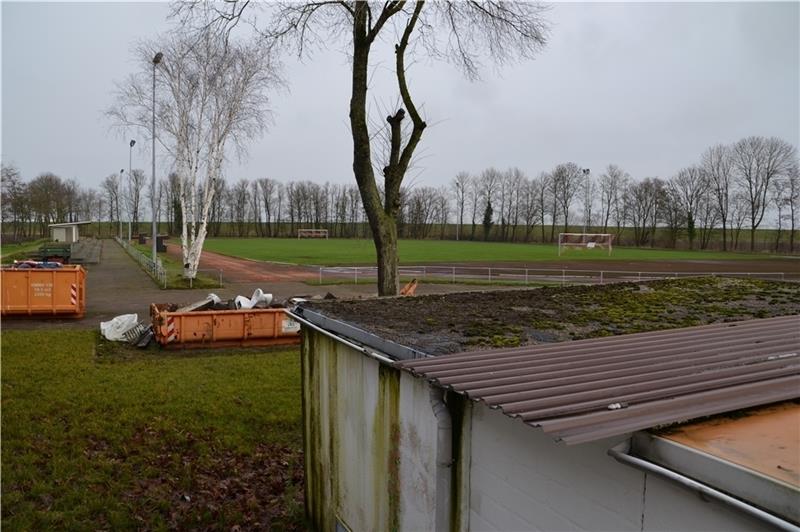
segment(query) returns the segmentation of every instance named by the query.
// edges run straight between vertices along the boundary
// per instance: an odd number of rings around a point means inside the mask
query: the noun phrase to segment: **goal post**
[[[558,248],[558,256],[561,256],[563,252],[571,248],[590,250],[595,249],[606,249],[609,256],[611,255],[612,247],[613,235],[606,233],[559,233]]]
[[[298,229],[297,234],[297,239],[304,238],[323,238],[328,239],[328,229],[310,229]]]

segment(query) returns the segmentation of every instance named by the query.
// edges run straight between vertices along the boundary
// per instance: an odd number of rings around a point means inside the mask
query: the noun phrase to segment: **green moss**
[[[400,517],[399,440],[400,436],[399,417],[399,385],[400,375],[399,370],[380,364],[379,369],[378,397],[375,409],[373,427],[373,443],[374,447],[373,464],[374,486],[385,485],[385,491],[378,489],[375,494],[375,508],[387,508],[387,529],[393,532],[400,529]],[[378,522],[374,524],[376,530],[384,528],[382,523]],[[380,520],[380,511],[377,516]]]

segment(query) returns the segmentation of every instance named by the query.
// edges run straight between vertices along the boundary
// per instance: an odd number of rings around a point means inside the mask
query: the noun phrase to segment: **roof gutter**
[[[355,350],[363,353],[369,357],[388,365],[394,365],[395,361],[380,353],[368,350],[366,347],[358,345],[340,336],[330,332],[321,327],[318,326],[292,311],[287,309],[285,312],[295,320],[312,329],[325,335]]]
[[[630,439],[608,450],[608,454],[619,462],[663,478],[710,499],[718,501],[769,525],[781,530],[793,532],[800,532],[800,527],[743,501],[702,483],[669,469],[630,454]]]

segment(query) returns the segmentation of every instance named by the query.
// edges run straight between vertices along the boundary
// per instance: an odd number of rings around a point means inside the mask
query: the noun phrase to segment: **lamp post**
[[[153,85],[152,100],[152,167],[151,190],[151,213],[152,223],[151,227],[152,249],[152,257],[154,268],[157,263],[157,235],[156,208],[156,188],[155,165],[155,151],[156,141],[155,118],[155,109],[156,101],[155,97],[156,81],[156,68],[163,58],[163,53],[157,52],[153,59],[153,74],[152,81]]]
[[[120,200],[121,188],[118,188],[116,197],[117,201],[118,228],[119,236],[120,241],[123,235],[122,232],[122,225],[121,214],[119,211]],[[122,177],[124,173],[124,169],[125,168],[121,169],[119,174],[120,176],[120,181],[118,187],[122,187]]]
[[[581,170],[585,178],[585,195],[584,216],[584,220],[583,233],[586,234],[587,232],[587,227],[590,222],[589,218],[590,216],[590,203],[591,199],[590,188],[590,169],[586,168]]]
[[[132,149],[136,143],[132,138],[129,143],[129,179],[133,178],[132,177]],[[131,214],[129,211],[128,235],[128,241],[130,241],[132,237],[132,231],[131,226],[132,222],[131,218]]]

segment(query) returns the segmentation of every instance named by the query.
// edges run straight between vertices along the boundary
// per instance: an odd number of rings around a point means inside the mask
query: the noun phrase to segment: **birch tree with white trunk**
[[[245,143],[263,134],[268,122],[268,92],[280,83],[275,64],[268,50],[255,41],[234,41],[208,27],[200,31],[177,31],[140,45],[136,53],[143,68],[118,86],[116,105],[107,112],[117,125],[128,128],[137,128],[148,135],[152,109],[152,58],[158,50],[163,53],[163,60],[157,65],[155,95],[157,139],[172,159],[178,182],[178,197],[182,215],[181,246],[185,277],[195,279],[208,230],[209,216],[218,182],[224,178],[222,173],[227,151],[233,148],[239,156],[245,155]]]

